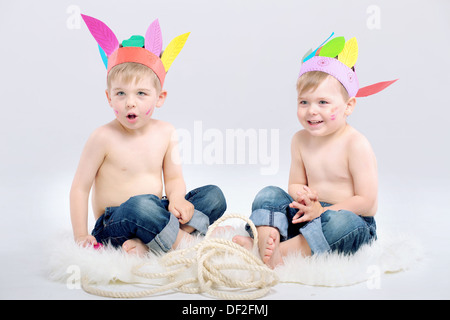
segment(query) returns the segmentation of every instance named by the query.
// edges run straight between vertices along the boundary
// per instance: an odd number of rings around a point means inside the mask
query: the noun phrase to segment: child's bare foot
[[[279,246],[280,242],[280,235],[277,229],[270,227],[259,227],[258,229],[259,239],[258,244],[259,242],[259,247],[260,255],[264,263],[272,269],[274,269],[278,265],[282,263],[282,257]]]
[[[122,247],[126,253],[133,254],[143,257],[149,250],[148,248],[140,239],[136,238],[134,239],[130,239],[124,242],[122,246]]]
[[[251,237],[245,236],[237,235],[232,238],[232,240],[233,242],[241,246],[250,251],[252,250],[253,246],[253,240]]]

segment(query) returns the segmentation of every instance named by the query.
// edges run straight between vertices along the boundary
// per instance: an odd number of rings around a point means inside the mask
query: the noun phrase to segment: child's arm
[[[185,224],[191,219],[194,212],[194,206],[185,199],[186,191],[186,187],[182,172],[181,160],[178,147],[178,138],[175,129],[171,126],[171,138],[169,144],[163,163],[164,182],[166,195],[169,200],[169,211],[176,216],[181,224]]]
[[[78,167],[73,180],[70,192],[70,207],[71,219],[75,242],[85,245],[90,243],[94,245],[97,244],[95,237],[91,236],[88,231],[88,206],[89,194],[97,172],[103,161],[105,156],[104,145],[105,145],[101,136],[101,130],[97,129],[89,138],[83,150]]]
[[[300,132],[297,132],[293,137],[291,143],[291,163],[289,176],[288,191],[289,195],[295,200],[297,200],[298,194],[300,192],[304,192],[304,186],[307,186],[307,178],[304,166],[300,152]]]
[[[294,200],[289,206],[299,210],[292,220],[293,223],[298,223],[312,220],[320,215],[324,211],[318,200],[318,196],[316,192],[312,191],[307,185],[308,182],[300,151],[301,137],[301,132],[297,132],[293,137],[291,144],[291,164],[289,177],[288,192]]]
[[[338,203],[326,208],[332,210],[339,210],[343,209],[351,211],[358,215],[371,216],[375,215],[377,208],[377,203],[378,183],[376,158],[368,140],[364,137],[360,136],[350,142],[348,154],[349,156],[349,170],[353,180],[354,196]]]

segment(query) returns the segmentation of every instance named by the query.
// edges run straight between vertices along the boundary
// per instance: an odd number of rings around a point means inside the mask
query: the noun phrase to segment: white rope
[[[209,228],[204,240],[190,248],[171,251],[160,259],[160,264],[165,268],[165,272],[144,272],[140,270],[148,264],[138,265],[131,270],[133,274],[143,279],[167,279],[168,283],[154,288],[140,291],[123,292],[104,290],[94,287],[92,281],[86,277],[82,277],[81,282],[82,287],[86,292],[96,295],[114,298],[136,298],[149,296],[170,290],[178,290],[185,293],[205,293],[221,299],[254,299],[259,298],[267,294],[271,287],[279,282],[278,277],[274,271],[268,267],[256,256],[243,247],[228,240],[217,238],[211,238],[214,229],[225,220],[233,218],[238,218],[247,222],[251,228],[254,235],[254,246],[257,246],[257,231],[252,221],[240,215],[226,215],[219,219]],[[231,260],[230,256],[238,257],[243,262],[237,263],[220,262],[220,260]],[[249,280],[239,280],[246,272],[250,276]],[[233,270],[239,271],[239,277],[233,276]],[[241,293],[236,293],[236,289],[245,291]],[[196,273],[192,276],[192,269],[196,269]]]

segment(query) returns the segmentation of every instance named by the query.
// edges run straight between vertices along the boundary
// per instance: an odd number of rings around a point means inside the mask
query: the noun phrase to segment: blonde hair
[[[114,66],[110,71],[107,78],[107,86],[108,92],[111,87],[111,83],[113,80],[120,79],[125,82],[128,83],[134,80],[136,82],[140,81],[142,78],[149,77],[153,80],[154,86],[159,94],[161,90],[161,86],[160,81],[155,72],[148,67],[144,65],[138,63],[132,62],[127,62]]]
[[[307,72],[302,75],[297,81],[297,91],[299,96],[304,92],[315,91],[321,83],[327,78],[332,76],[324,72],[320,71],[310,71],[312,72]],[[347,101],[350,97],[347,91],[343,85],[336,79],[339,83],[343,99]]]

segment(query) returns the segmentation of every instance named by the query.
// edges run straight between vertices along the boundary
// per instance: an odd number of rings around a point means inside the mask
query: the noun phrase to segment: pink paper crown
[[[183,47],[190,33],[183,34],[173,39],[169,44],[161,56],[162,48],[162,36],[158,20],[153,21],[148,28],[144,37],[140,36],[133,36],[129,39],[122,42],[122,46],[120,46],[116,36],[108,26],[99,20],[82,14],[81,15],[93,37],[97,41],[102,59],[107,69],[107,74],[114,66],[128,62],[133,62],[142,64],[153,70],[159,79],[162,87],[165,79],[166,74],[175,59]]]
[[[329,41],[328,40],[334,35],[334,31],[330,37],[321,44],[316,50],[307,52],[302,60],[303,63],[300,70],[299,77],[305,73],[313,71],[319,71],[324,72],[336,78],[344,87],[347,91],[350,97],[364,97],[375,94],[383,90],[399,79],[388,81],[380,82],[366,87],[360,88],[357,76],[354,70],[355,63],[358,57],[358,45],[355,37],[345,42],[344,37],[337,37]]]

